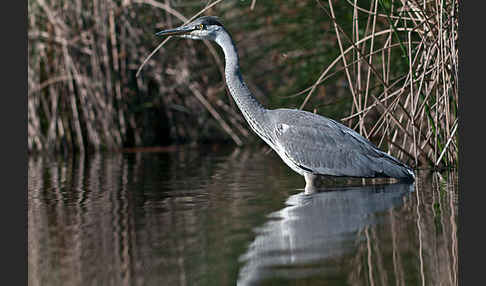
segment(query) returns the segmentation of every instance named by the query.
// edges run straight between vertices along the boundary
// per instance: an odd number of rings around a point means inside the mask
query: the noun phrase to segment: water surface
[[[373,285],[458,285],[457,222],[458,203],[457,174],[453,172],[433,173],[421,170],[415,184],[400,184],[353,186],[329,186],[321,192],[309,195],[303,194],[304,178],[291,171],[273,152],[213,147],[201,149],[179,148],[169,152],[148,152],[86,155],[68,158],[58,157],[30,156],[28,165],[28,285]]]

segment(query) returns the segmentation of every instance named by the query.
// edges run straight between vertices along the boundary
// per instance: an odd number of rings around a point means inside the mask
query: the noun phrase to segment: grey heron
[[[223,26],[216,16],[203,16],[191,22],[176,28],[157,32],[156,36],[175,36],[198,40],[210,40],[215,42],[223,49],[225,60],[225,74],[226,84],[233,98],[252,130],[275,151],[290,168],[304,177],[306,182],[305,191],[310,192],[315,190],[316,179],[321,175],[329,176],[371,178],[386,177],[409,181],[413,181],[415,177],[413,170],[409,167],[395,158],[380,150],[371,142],[353,130],[334,120],[303,110],[281,108],[277,109],[266,109],[253,95],[243,80],[240,71],[237,50],[230,35]]]

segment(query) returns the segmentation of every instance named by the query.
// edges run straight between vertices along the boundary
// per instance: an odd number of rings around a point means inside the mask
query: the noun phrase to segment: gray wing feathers
[[[408,178],[414,175],[409,168],[394,158],[376,148],[372,143],[351,129],[333,120],[307,112],[294,110],[278,109],[274,112],[276,128],[275,137],[278,145],[294,163],[317,174],[339,176],[370,177],[385,177]]]

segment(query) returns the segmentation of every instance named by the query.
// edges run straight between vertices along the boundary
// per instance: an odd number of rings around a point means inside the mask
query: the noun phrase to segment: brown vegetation
[[[160,40],[152,34],[158,29],[176,26],[201,13],[221,16],[238,44],[245,80],[257,97],[271,107],[302,107],[343,121],[380,146],[411,165],[450,166],[458,161],[457,131],[458,79],[457,20],[458,4],[455,0],[437,1],[352,1],[290,1],[279,4],[256,1],[245,3],[239,1],[99,0],[85,1],[33,0],[28,2],[28,87],[28,151],[54,150],[59,151],[114,149],[124,147],[161,145],[212,140],[231,140],[239,146],[253,137],[225,90],[223,76],[223,59],[220,52],[212,43],[187,41],[171,41],[159,50],[156,56],[146,63],[139,77],[135,76],[138,68]],[[349,88],[349,92],[343,92],[343,84]]]
[[[328,8],[320,6],[334,21],[334,29],[341,54],[321,75],[319,79],[313,86],[302,106],[304,105],[314,89],[338,61],[342,61],[353,99],[351,115],[343,119],[367,138],[375,138],[380,146],[384,141],[392,153],[402,160],[413,159],[413,166],[423,165],[436,166],[452,165],[458,158],[457,138],[456,134],[458,123],[457,111],[458,101],[458,51],[457,47],[458,27],[458,5],[456,1],[372,1],[369,8],[360,7],[356,1],[347,0],[353,8],[353,19],[352,36],[337,24],[332,1],[328,1]],[[344,41],[348,41],[348,48],[343,47]],[[359,28],[365,25],[364,29]]]

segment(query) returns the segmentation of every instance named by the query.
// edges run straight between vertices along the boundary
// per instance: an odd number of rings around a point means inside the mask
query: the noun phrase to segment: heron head
[[[211,40],[215,40],[217,36],[218,32],[222,31],[223,27],[220,21],[216,17],[212,16],[205,16],[198,18],[189,23],[173,29],[165,30],[156,33],[157,36],[176,36],[186,38],[204,40],[202,39]]]

